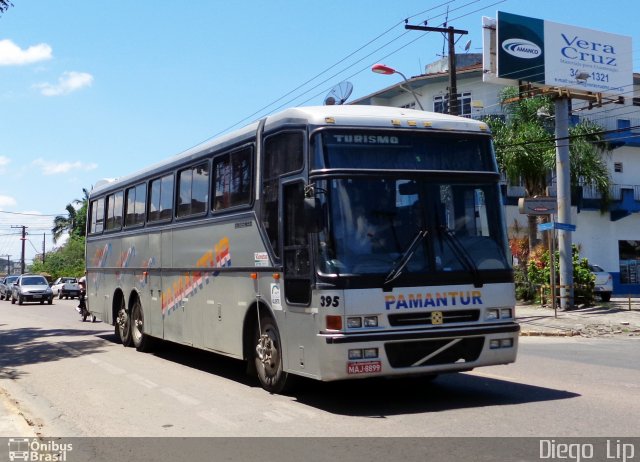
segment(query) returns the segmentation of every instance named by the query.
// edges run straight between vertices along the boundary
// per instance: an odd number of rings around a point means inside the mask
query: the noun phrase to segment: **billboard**
[[[540,84],[545,86],[569,88],[598,93],[617,94],[632,91],[633,86],[632,52],[632,42],[631,37],[602,32],[498,11],[496,25],[496,38],[490,53],[495,60],[495,69],[484,70],[489,74],[495,73],[493,77],[515,81],[522,81]],[[488,23],[484,17],[486,30]]]

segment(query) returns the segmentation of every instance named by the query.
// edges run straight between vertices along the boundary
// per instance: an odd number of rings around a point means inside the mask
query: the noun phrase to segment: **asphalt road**
[[[82,322],[74,308],[78,301],[55,299],[53,306],[34,304],[19,306],[0,300],[0,386],[17,405],[38,434],[46,436],[444,436],[640,436],[640,338],[521,338],[519,357],[515,364],[480,369],[469,373],[445,375],[432,382],[419,379],[403,379],[322,383],[306,380],[299,391],[290,396],[269,395],[246,375],[241,362],[165,342],[153,354],[144,354],[115,343],[112,327],[99,323]]]

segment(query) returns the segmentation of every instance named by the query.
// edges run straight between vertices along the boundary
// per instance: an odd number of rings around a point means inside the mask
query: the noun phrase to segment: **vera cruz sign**
[[[632,52],[632,42],[630,37],[571,26],[502,12],[498,12],[497,23],[497,77],[512,80],[520,80],[549,86],[579,89],[592,92],[617,94],[630,91],[633,85]]]

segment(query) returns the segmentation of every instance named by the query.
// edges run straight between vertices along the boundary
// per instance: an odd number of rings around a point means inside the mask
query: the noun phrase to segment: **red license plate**
[[[381,372],[381,361],[369,361],[367,362],[351,362],[347,363],[347,370],[348,374],[360,374],[377,373]]]

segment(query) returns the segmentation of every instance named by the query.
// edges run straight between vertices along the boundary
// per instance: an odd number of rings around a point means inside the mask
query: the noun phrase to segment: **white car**
[[[589,267],[592,273],[595,277],[595,286],[594,290],[595,294],[600,296],[601,300],[604,302],[610,301],[611,296],[613,288],[612,278],[611,274],[607,272],[599,266],[594,264],[590,264]]]
[[[52,284],[51,288],[54,296],[58,296],[59,299],[72,297],[70,298],[72,299],[79,296],[80,292],[80,288],[78,283],[78,279],[74,277],[60,277]]]

